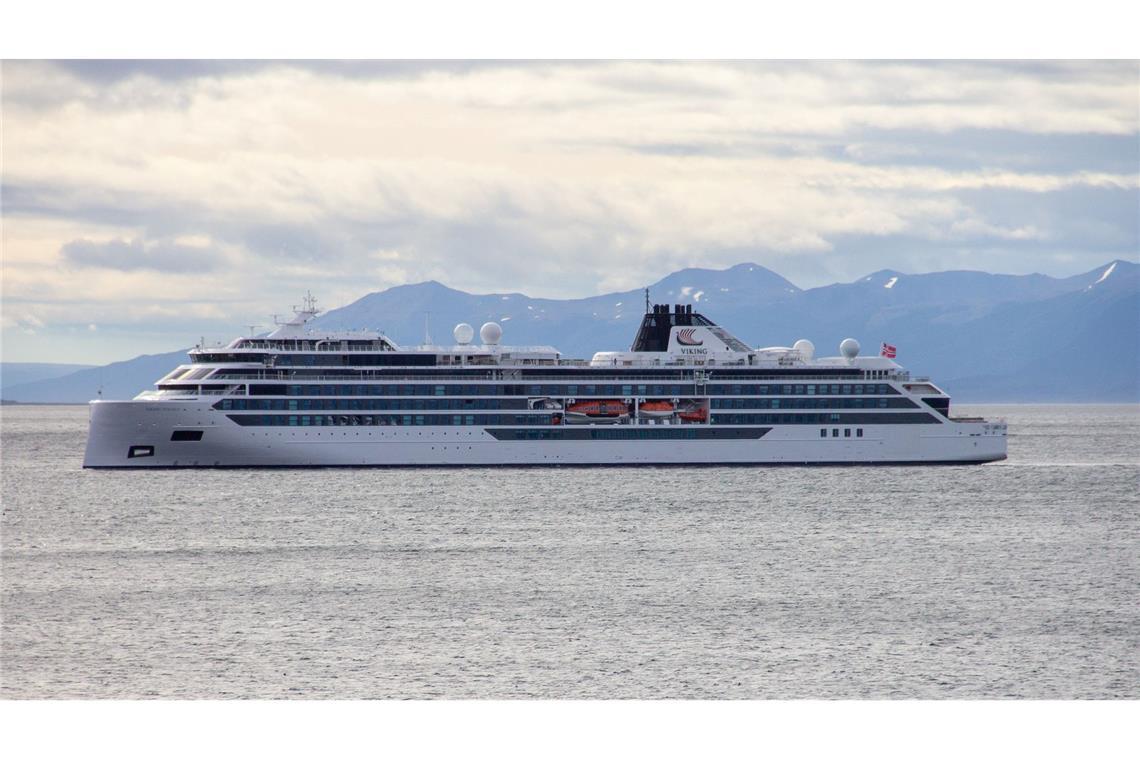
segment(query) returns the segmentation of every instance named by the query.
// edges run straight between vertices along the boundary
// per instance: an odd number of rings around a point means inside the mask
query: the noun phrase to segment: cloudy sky
[[[1075,274],[1116,258],[1136,259],[1140,248],[1140,78],[1137,63],[701,63],[215,63],[167,62],[3,63],[3,358],[7,361],[105,362],[232,336],[287,309],[308,288],[329,308],[392,285],[435,279],[462,290],[570,298],[641,286],[681,267],[760,262],[805,287],[858,277],[885,267],[911,272],[968,268],[1015,273]]]

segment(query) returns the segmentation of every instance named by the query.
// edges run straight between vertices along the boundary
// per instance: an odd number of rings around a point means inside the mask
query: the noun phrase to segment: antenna
[[[645,312],[646,314],[650,313],[650,300],[649,289],[647,286],[644,290],[645,296]]]
[[[311,292],[307,290],[305,295],[303,298],[303,306],[299,308],[295,306],[292,307],[293,311],[298,314],[305,313],[317,314],[319,311],[316,306],[316,299],[312,296]]]

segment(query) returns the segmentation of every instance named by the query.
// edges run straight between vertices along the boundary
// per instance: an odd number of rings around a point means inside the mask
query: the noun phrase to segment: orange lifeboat
[[[639,405],[638,409],[640,416],[651,418],[662,418],[671,417],[675,410],[674,406],[671,402],[665,401],[647,401]]]
[[[565,420],[568,423],[595,422],[615,422],[629,418],[629,404],[616,400],[591,400],[578,402],[568,405],[566,409]]]
[[[593,416],[615,416],[623,414],[628,414],[629,408],[627,404],[623,402],[615,400],[593,400],[587,401],[577,402],[568,406],[566,411]]]

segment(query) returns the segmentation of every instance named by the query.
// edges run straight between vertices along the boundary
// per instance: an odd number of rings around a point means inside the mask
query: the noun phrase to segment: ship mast
[[[293,318],[286,322],[282,322],[277,319],[277,315],[274,315],[274,321],[278,328],[270,334],[270,338],[293,337],[301,336],[301,328],[320,312],[316,304],[316,300],[308,290],[303,299],[303,306],[299,308],[295,306],[291,309],[295,312]]]

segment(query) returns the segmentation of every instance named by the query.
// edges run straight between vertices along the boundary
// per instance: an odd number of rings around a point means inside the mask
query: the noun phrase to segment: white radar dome
[[[852,338],[846,338],[841,342],[839,347],[842,355],[848,359],[853,359],[859,354],[860,348],[858,341]]]
[[[810,360],[813,358],[815,349],[814,345],[810,340],[804,339],[798,339],[793,345],[793,350],[797,352],[806,360]]]
[[[461,345],[469,344],[472,340],[474,336],[474,329],[469,323],[458,323],[453,330],[453,335],[456,342]]]
[[[502,328],[498,323],[492,322],[486,322],[480,329],[480,337],[484,345],[495,345],[500,342],[502,335]]]

